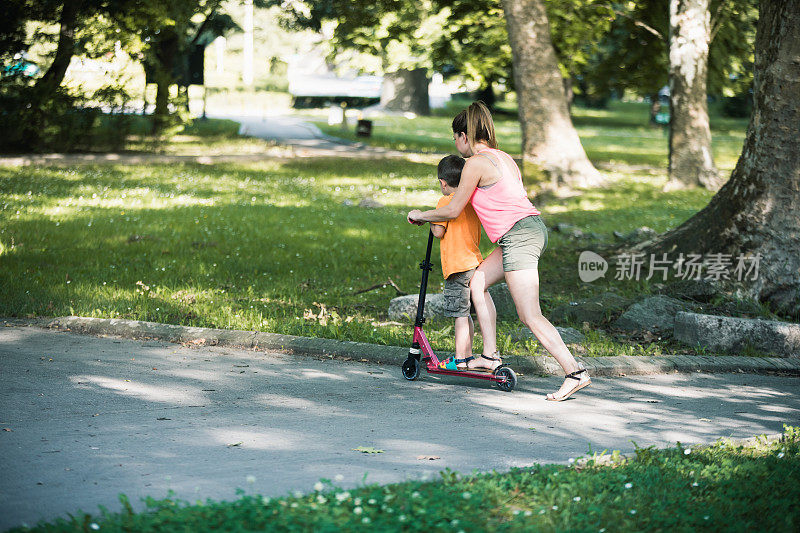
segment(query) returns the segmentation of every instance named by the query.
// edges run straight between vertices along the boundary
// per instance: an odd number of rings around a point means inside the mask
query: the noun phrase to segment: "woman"
[[[493,370],[502,364],[496,349],[496,312],[490,298],[486,299],[488,287],[504,277],[521,321],[530,329],[539,341],[557,360],[566,374],[564,382],[558,391],[547,395],[548,401],[562,401],[591,383],[589,376],[569,351],[555,327],[542,315],[539,302],[538,259],[547,246],[547,230],[536,209],[527,198],[519,168],[512,157],[498,149],[491,113],[482,102],[475,102],[455,117],[452,124],[453,136],[457,151],[467,159],[457,191],[448,205],[429,211],[412,210],[406,217],[411,223],[440,222],[455,219],[470,201],[490,239],[499,245],[478,268],[470,285],[475,309],[481,328],[484,344],[484,352],[481,358],[469,362],[468,367]]]

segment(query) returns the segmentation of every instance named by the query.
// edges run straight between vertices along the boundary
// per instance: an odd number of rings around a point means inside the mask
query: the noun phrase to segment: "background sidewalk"
[[[120,164],[124,165],[147,164],[191,163],[208,164],[258,161],[275,158],[334,157],[357,158],[401,158],[413,161],[435,161],[440,155],[400,151],[351,142],[323,134],[316,126],[297,117],[285,116],[225,116],[213,117],[234,120],[240,123],[240,134],[276,142],[278,146],[267,146],[261,154],[241,154],[217,155],[211,154],[179,155],[148,153],[106,153],[86,154],[70,153],[32,154],[0,156],[0,167],[16,167],[30,165],[49,165],[68,166],[80,164]]]

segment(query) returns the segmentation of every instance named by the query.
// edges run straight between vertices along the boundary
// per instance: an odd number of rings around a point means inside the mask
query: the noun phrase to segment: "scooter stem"
[[[434,235],[430,230],[429,233],[425,259],[420,265],[420,269],[423,271],[420,289],[415,326],[421,327],[425,321],[423,315],[427,289],[428,273],[432,270],[432,266],[430,259]]]

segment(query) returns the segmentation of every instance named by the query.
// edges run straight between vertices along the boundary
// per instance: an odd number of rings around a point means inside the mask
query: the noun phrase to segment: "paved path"
[[[352,142],[324,134],[317,126],[301,118],[289,116],[219,116],[240,123],[240,134],[276,142],[282,145],[290,146],[298,157],[311,156],[322,157],[326,156],[337,157],[408,157],[416,154],[366,145],[362,143]]]
[[[219,346],[195,348],[161,342],[96,337],[29,327],[0,327],[0,508],[0,529],[64,515],[79,509],[96,512],[98,503],[117,511],[116,495],[124,491],[136,504],[143,495],[162,496],[171,488],[181,499],[234,499],[236,487],[270,496],[310,490],[318,479],[342,476],[341,485],[351,487],[365,480],[382,483],[434,475],[446,467],[459,471],[501,469],[541,462],[564,462],[591,449],[632,450],[632,439],[641,446],[712,441],[723,436],[743,437],[780,432],[784,423],[800,425],[800,377],[737,374],[676,374],[594,379],[594,385],[565,403],[551,404],[541,398],[559,386],[558,378],[522,377],[516,391],[506,394],[481,382],[427,375],[415,383],[403,380],[397,366],[265,353]],[[385,453],[367,455],[352,450],[360,446],[382,449]],[[419,460],[419,455],[438,456],[437,460]]]
[[[236,162],[241,163],[273,159],[321,157],[368,158],[401,158],[413,161],[437,161],[439,156],[435,154],[422,154],[394,150],[351,142],[323,134],[316,126],[300,118],[289,116],[249,116],[217,115],[212,117],[234,120],[240,123],[240,134],[275,142],[279,145],[266,147],[262,154],[206,154],[184,155],[133,153],[63,154],[59,153],[43,154],[28,154],[0,157],[0,167],[17,167],[31,165],[69,166],[83,164],[113,164],[122,165],[188,163],[211,164]]]
[[[350,150],[357,146],[356,144],[324,135],[317,126],[298,117],[286,116],[246,116],[226,115],[216,117],[235,121],[240,123],[239,134],[279,142],[285,144],[293,144],[324,147],[329,149]]]

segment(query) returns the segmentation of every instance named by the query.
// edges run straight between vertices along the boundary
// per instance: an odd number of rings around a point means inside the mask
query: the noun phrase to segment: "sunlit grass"
[[[434,156],[427,164],[396,160],[270,160],[248,165],[161,165],[118,167],[34,168],[0,171],[0,315],[19,316],[79,315],[128,318],[189,325],[256,330],[398,345],[407,345],[411,326],[388,322],[387,307],[395,292],[390,288],[355,294],[390,278],[407,293],[416,293],[427,231],[404,223],[408,208],[433,206],[439,196]],[[675,227],[705,205],[713,194],[702,190],[661,192],[666,179],[666,133],[647,125],[646,105],[615,103],[607,110],[573,109],[574,120],[590,157],[604,169],[610,186],[584,190],[569,198],[550,200],[541,208],[549,227],[563,221],[599,235],[600,241],[589,244],[552,231],[548,250],[540,264],[543,311],[609,289],[631,296],[651,292],[649,283],[618,283],[604,278],[590,285],[579,282],[576,265],[579,253],[588,247],[613,241],[612,233],[648,226],[659,232]],[[409,150],[453,152],[449,116],[407,118],[390,116],[377,119],[371,143]],[[238,138],[236,122],[211,120],[191,123],[164,151],[171,153],[239,153],[263,150],[267,142]],[[742,144],[744,121],[718,120],[721,130],[715,131],[714,149],[719,168],[732,168]],[[657,354],[670,348],[661,344],[626,344],[600,333],[590,335],[584,355]],[[509,319],[498,325],[500,349],[506,353],[538,352],[536,343],[517,344],[510,339],[521,324]],[[433,320],[426,325],[426,332],[438,350],[453,350],[452,320]],[[519,129],[515,118],[498,114],[497,127],[501,147],[519,153]],[[442,278],[435,270],[429,286],[432,293],[442,290]],[[371,199],[384,207],[359,208],[362,199]],[[482,250],[485,256],[493,247],[484,236]],[[438,247],[432,255],[438,269]],[[339,136],[340,127],[328,129]]]
[[[252,329],[377,341],[371,322],[385,316],[386,294],[353,295],[355,291],[391,277],[412,292],[417,274],[406,267],[418,260],[411,248],[415,236],[397,208],[365,209],[356,206],[365,194],[390,204],[400,204],[403,185],[395,184],[383,171],[394,169],[405,178],[416,177],[429,201],[435,201],[427,166],[404,163],[357,163],[350,177],[358,183],[343,188],[337,184],[341,173],[331,172],[332,162],[268,163],[247,167],[155,166],[3,171],[0,239],[3,243],[0,314],[21,316],[74,314],[132,318],[199,325]],[[325,326],[303,320],[304,309],[322,309],[315,302],[354,320]]]
[[[411,333],[411,323],[397,324],[387,321],[388,302],[397,294],[390,288],[355,293],[391,278],[405,293],[417,293],[427,229],[407,225],[405,215],[410,208],[433,206],[439,197],[434,164],[392,160],[273,160],[245,165],[159,165],[0,169],[0,316],[47,316],[76,315],[135,319],[186,325],[254,330],[406,346]],[[645,224],[660,232],[675,226],[706,204],[712,194],[701,191],[660,192],[664,177],[632,173],[616,173],[609,188],[582,191],[579,196],[547,202],[542,211],[549,226],[563,221],[601,235],[601,242],[612,242],[612,231],[628,232]],[[577,277],[577,257],[586,244],[551,231],[549,248],[540,265],[543,310],[610,288],[628,292],[649,291],[648,286],[615,286],[612,280],[583,285]],[[453,350],[452,320],[429,321],[425,330],[438,350]],[[510,342],[511,334],[522,325],[514,319],[499,324],[501,348],[508,353],[528,353],[530,346]],[[435,293],[442,288],[437,245],[433,250],[434,271],[428,288]],[[610,355],[620,346],[600,343],[589,355]],[[364,208],[358,205],[363,198],[372,198],[384,207]],[[493,247],[484,236],[482,250],[485,256]]]
[[[648,125],[648,105],[641,103],[612,101],[607,109],[588,109],[575,106],[572,110],[573,121],[589,158],[596,164],[646,165],[666,173],[668,158],[668,133],[665,128]],[[352,129],[344,130],[339,126],[329,126],[318,117],[316,123],[322,130],[331,135],[365,142],[371,145],[410,151],[450,153],[454,152],[451,134],[451,116],[440,116],[406,118],[401,115],[374,117],[372,137],[368,139],[356,137]],[[732,119],[712,116],[712,149],[717,166],[723,173],[729,173],[734,167],[742,148],[747,122],[742,119]],[[521,135],[518,120],[515,115],[497,114],[495,118],[496,133],[501,148],[517,156],[521,151]]]

